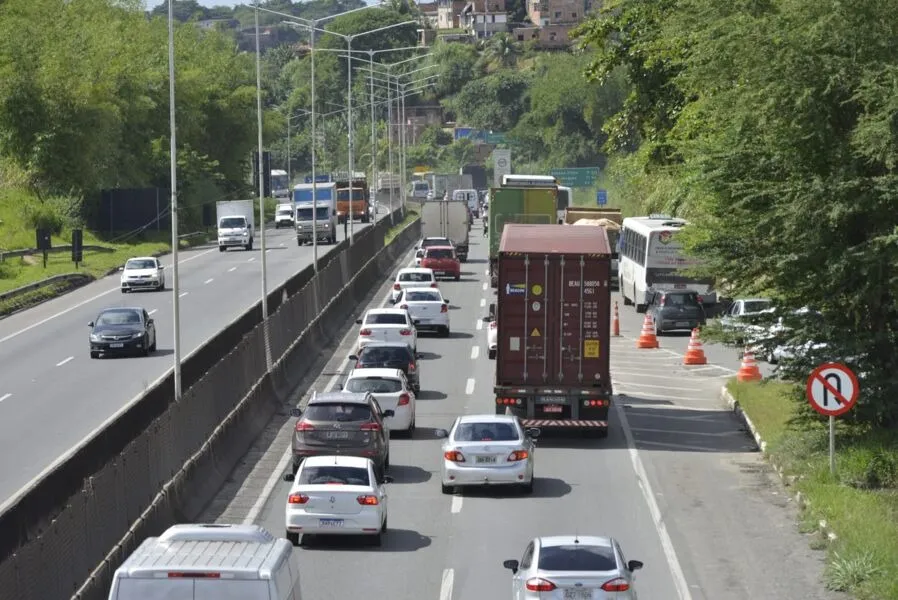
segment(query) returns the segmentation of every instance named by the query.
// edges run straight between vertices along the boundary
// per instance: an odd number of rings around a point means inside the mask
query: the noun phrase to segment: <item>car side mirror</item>
[[[147,320],[147,325],[150,325],[154,324],[154,319],[151,318]]]
[[[484,322],[486,322],[488,323],[493,321],[493,315],[488,315],[482,318],[483,323]]]
[[[164,270],[164,265],[159,265],[158,269],[160,270]]]
[[[94,321],[90,321],[88,324],[89,327],[93,328],[95,325]]]
[[[356,355],[349,355],[348,358],[350,360],[358,361],[358,356]]]
[[[293,482],[295,479],[295,474],[291,473],[287,473],[283,476],[283,480],[287,482]]]
[[[362,323],[362,319],[357,319],[356,318],[355,323],[361,325]]]
[[[292,408],[290,412],[290,416],[298,418],[302,416],[303,412],[302,409],[298,408]]]
[[[528,437],[534,438],[538,438],[541,434],[541,430],[538,428],[530,428],[525,431],[525,432]]]
[[[503,567],[512,571],[513,575],[517,573],[519,568],[519,561],[512,559],[503,561]]]
[[[434,436],[438,438],[448,438],[449,434],[447,430],[443,429],[435,429],[434,432]]]
[[[450,300],[446,298],[444,298],[443,301],[443,303],[448,305],[450,302]]]
[[[388,409],[382,412],[385,417],[393,417],[395,414],[394,410],[390,409]]]
[[[630,560],[627,564],[628,570],[632,572],[643,568],[644,565],[643,562],[636,560]]]
[[[383,482],[386,483],[392,483],[394,482],[394,478],[392,476],[386,475],[383,478]]]

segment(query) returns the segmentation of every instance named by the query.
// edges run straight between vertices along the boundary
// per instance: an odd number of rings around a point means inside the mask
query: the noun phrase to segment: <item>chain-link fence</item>
[[[0,597],[21,600],[51,600],[71,597],[105,599],[114,569],[148,536],[156,535],[173,523],[191,520],[213,496],[312,362],[307,359],[324,349],[345,320],[420,234],[420,221],[405,229],[387,249],[382,245],[391,220],[387,217],[358,234],[352,247],[339,248],[319,261],[318,275],[306,268],[270,294],[269,347],[277,368],[267,374],[264,328],[259,304],[186,360],[182,366],[193,382],[176,404],[171,397],[172,383],[170,376],[106,431],[0,517]],[[393,216],[397,223],[403,219],[397,210]]]

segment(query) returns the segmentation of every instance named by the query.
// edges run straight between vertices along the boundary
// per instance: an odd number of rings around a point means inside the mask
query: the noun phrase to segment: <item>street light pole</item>
[[[173,2],[169,0],[168,7],[168,41],[170,121],[170,152],[171,224],[172,267],[173,311],[173,343],[174,363],[173,367],[174,397],[176,402],[180,402],[182,395],[181,369],[180,326],[179,279],[179,252],[177,173],[176,138],[175,72],[174,33]]]
[[[291,116],[288,112],[287,123],[287,163],[288,185],[288,190],[292,184],[292,171],[291,148]]]
[[[378,187],[376,179],[377,178],[376,167],[377,163],[376,156],[375,111],[374,81],[373,76],[373,70],[374,64],[373,60],[374,54],[374,49],[368,50],[370,71],[369,74],[370,96],[371,158],[371,165],[372,181],[375,191],[375,195]],[[373,225],[377,225],[377,205],[374,203],[373,218]]]
[[[352,107],[352,43],[354,36],[349,34],[346,38],[348,52],[347,61],[347,114],[348,148],[349,207],[346,217],[349,221],[349,227],[350,245],[354,244],[353,218],[354,194],[353,189],[353,177],[354,173],[353,154],[353,144]]]
[[[395,225],[394,210],[393,156],[393,128],[392,91],[392,87],[388,85],[387,92],[387,101],[388,125],[387,129],[388,143],[388,165],[390,176],[390,211],[391,225]]]
[[[314,273],[318,274],[318,246],[317,242],[318,236],[317,222],[318,218],[317,207],[317,184],[316,161],[317,136],[316,121],[316,101],[315,60],[315,38],[317,21],[312,21],[312,27],[309,31],[310,36],[311,68],[311,145],[311,164],[313,217],[312,222],[313,268]],[[328,214],[328,222],[332,215]]]
[[[272,362],[269,334],[266,245],[265,234],[265,208],[264,185],[265,178],[264,167],[262,98],[261,93],[261,62],[259,16],[258,6],[259,0],[255,0],[255,19],[257,110],[258,150],[259,194],[259,212],[260,216],[258,228],[260,236],[260,246],[262,279],[261,283],[262,293],[261,301],[264,343],[267,369],[271,370]]]

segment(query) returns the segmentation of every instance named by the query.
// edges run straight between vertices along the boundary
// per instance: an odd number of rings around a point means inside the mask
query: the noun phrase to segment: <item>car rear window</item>
[[[311,467],[303,468],[299,478],[299,484],[304,485],[318,485],[331,484],[354,485],[370,485],[368,470],[364,468],[332,465],[327,466]]]
[[[769,309],[772,305],[772,303],[768,301],[748,301],[744,303],[744,311],[747,313],[754,313]]]
[[[401,273],[399,276],[399,282],[433,282],[433,274],[425,272],[412,272],[410,273]]]
[[[578,543],[577,545],[569,545],[544,547],[539,550],[538,569],[552,571],[613,571],[617,569],[617,565],[613,551],[610,547],[598,546],[586,546]]]
[[[359,393],[362,392],[369,392],[375,394],[384,394],[400,392],[402,389],[402,384],[400,380],[392,378],[378,377],[359,377],[350,379],[346,384],[344,389],[349,392]]]
[[[437,292],[419,291],[407,291],[403,298],[405,301],[418,302],[441,302],[441,297]]]
[[[695,306],[699,305],[698,299],[696,293],[672,293],[666,295],[664,301],[664,306]]]
[[[440,246],[449,245],[450,242],[448,238],[428,238],[422,241],[422,247],[436,246]]]
[[[508,423],[484,422],[486,423],[461,423],[456,429],[454,436],[455,441],[519,441],[520,437],[515,427]]]
[[[303,415],[304,419],[310,421],[362,422],[369,421],[371,418],[370,408],[365,404],[347,403],[318,403],[309,405]]]
[[[449,249],[428,249],[426,253],[426,258],[445,259],[453,258],[453,251]]]
[[[370,325],[403,325],[407,324],[406,318],[403,314],[383,313],[376,314],[371,314],[367,316],[365,324]]]
[[[411,361],[412,358],[410,349],[406,346],[401,347],[395,346],[384,347],[372,346],[368,346],[363,349],[359,356],[359,361],[370,363],[397,361]]]

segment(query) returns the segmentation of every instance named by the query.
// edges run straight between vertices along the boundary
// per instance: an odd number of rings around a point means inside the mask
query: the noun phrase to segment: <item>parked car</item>
[[[356,346],[360,352],[367,344],[377,341],[388,342],[402,342],[408,344],[413,352],[417,353],[417,333],[412,318],[406,310],[400,309],[380,308],[382,309],[370,309],[363,318],[356,320],[356,324],[361,325]]]
[[[614,538],[595,536],[582,536],[578,534],[534,538],[526,547],[520,560],[507,560],[502,563],[504,567],[512,571],[512,595],[515,600],[534,599],[551,597],[575,600],[610,599],[623,600],[637,600],[634,572],[643,568],[643,562],[636,560],[626,561],[619,544]]]
[[[456,281],[460,281],[461,271],[461,263],[453,246],[430,246],[425,249],[420,266],[424,268],[428,268],[432,270],[435,276],[453,277]]]
[[[135,308],[109,308],[100,312],[96,319],[88,324],[91,329],[89,337],[90,358],[94,359],[115,354],[140,354],[147,356],[156,350],[157,344],[155,323],[144,308]]]
[[[361,368],[350,372],[341,389],[348,392],[357,393],[371,393],[375,398],[382,409],[393,411],[393,416],[385,418],[385,422],[391,433],[403,432],[406,437],[412,437],[415,429],[416,403],[416,396],[402,370],[394,368]]]
[[[292,483],[286,504],[285,519],[286,539],[294,545],[301,545],[305,535],[369,535],[374,545],[380,546],[388,524],[387,514],[388,500],[384,484],[392,482],[391,478],[384,476],[382,480],[378,477],[376,466],[370,458],[346,456],[314,456],[306,459],[296,474],[290,474],[284,477]]]
[[[305,411],[296,408],[290,413],[298,418],[292,440],[293,470],[294,475],[303,461],[310,456],[319,456],[323,454],[369,457],[374,460],[376,471],[380,481],[389,465],[389,432],[384,420],[394,415],[392,410],[383,411],[373,395],[368,393],[329,392],[325,393],[314,393]]]
[[[404,268],[399,270],[396,277],[391,294],[391,300],[394,304],[402,291],[402,290],[413,287],[418,288],[422,287],[427,288],[435,288],[439,287],[432,269],[416,268]]]
[[[435,331],[442,337],[449,337],[450,331],[449,299],[444,299],[439,289],[420,288],[412,288],[401,291],[396,303],[399,308],[407,311],[411,315],[417,331]]]
[[[539,436],[541,430],[534,428],[524,430],[517,417],[509,415],[483,414],[458,417],[449,431],[437,430],[436,435],[446,440],[442,446],[443,459],[441,469],[442,493],[449,494],[459,487],[474,486],[519,486],[527,495],[533,491],[535,438]]]
[[[772,300],[761,298],[746,298],[735,300],[726,312],[720,319],[720,324],[723,329],[733,335],[737,344],[741,345],[748,339],[756,337],[766,329],[755,324],[752,320],[762,314],[772,312],[773,306]]]
[[[403,371],[412,389],[416,394],[420,392],[420,365],[418,361],[420,357],[404,342],[374,342],[367,345],[356,355],[350,355],[348,359],[356,361],[354,370],[388,368],[397,368]]]
[[[677,290],[675,291],[656,291],[653,296],[648,308],[653,320],[656,335],[660,336],[667,332],[679,330],[691,330],[705,325],[706,321],[705,313],[697,292],[689,290]]]
[[[129,259],[124,265],[120,279],[121,292],[125,293],[142,289],[148,289],[161,292],[166,286],[164,267],[157,257],[139,257]]]

